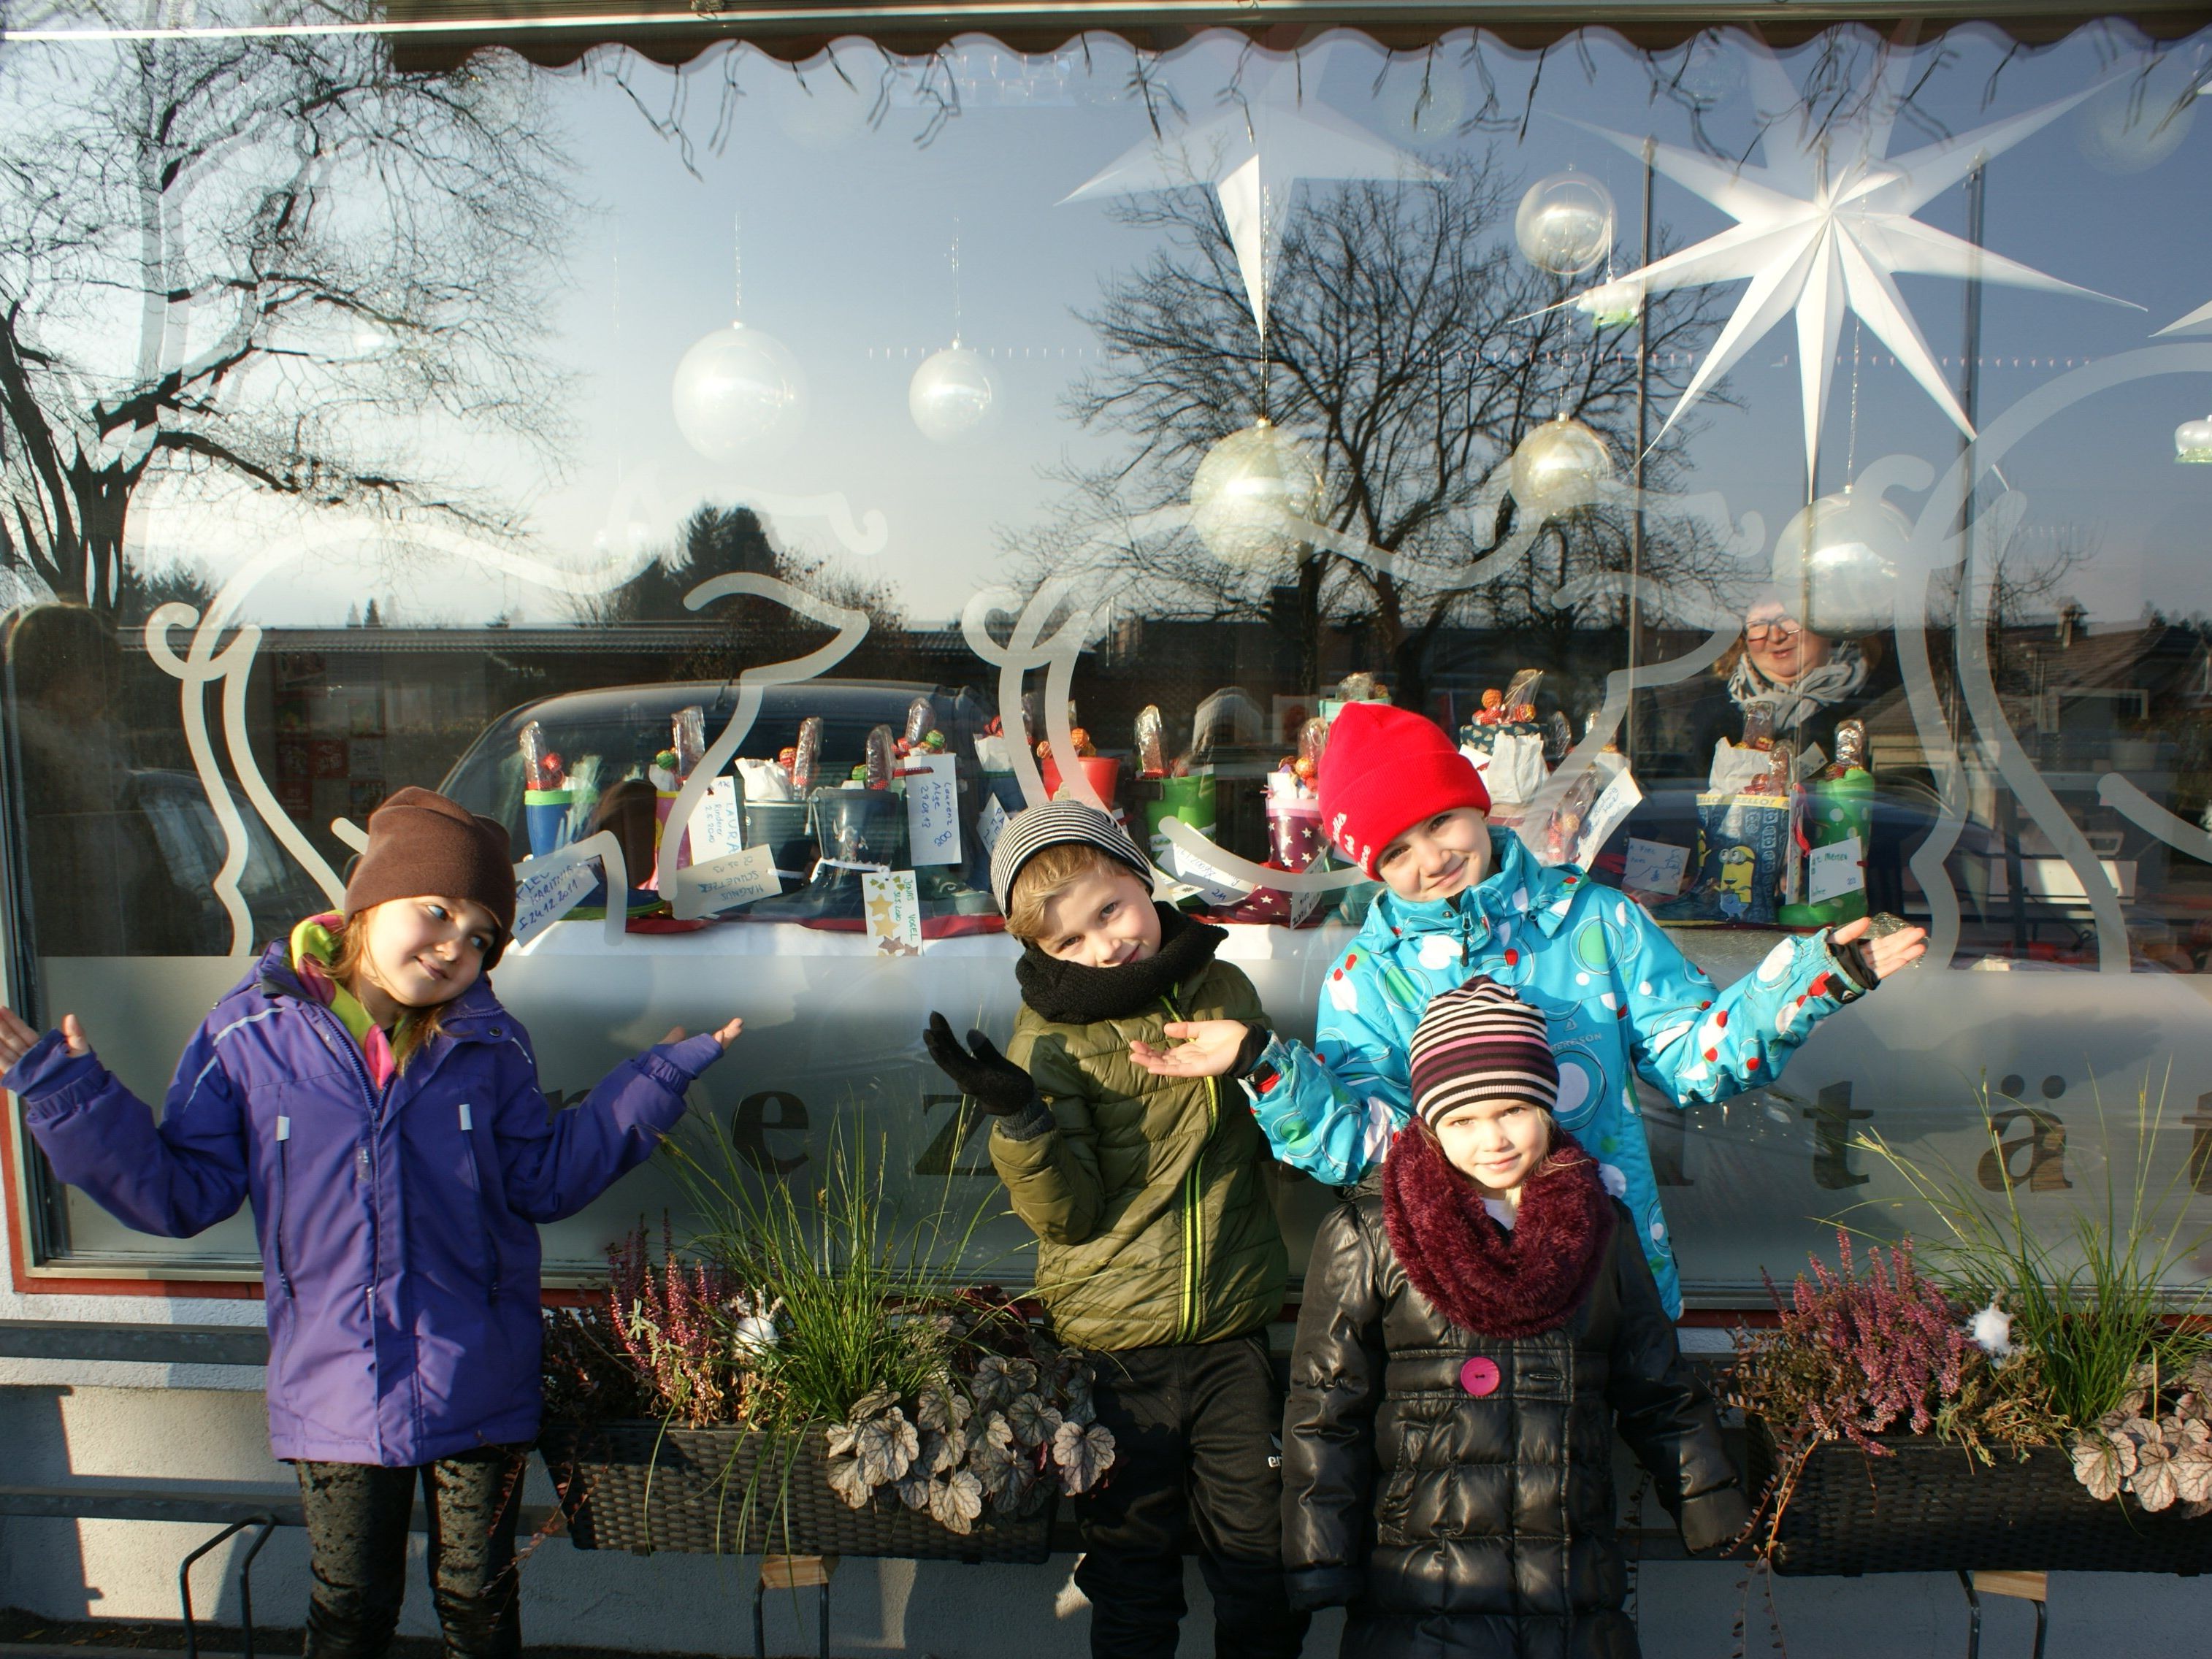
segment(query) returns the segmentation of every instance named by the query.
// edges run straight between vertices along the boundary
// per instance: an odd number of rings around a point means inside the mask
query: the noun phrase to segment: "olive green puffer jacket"
[[[1133,1039],[1166,1048],[1164,1025],[1173,1019],[1264,1019],[1256,991],[1235,966],[1214,961],[1149,1012],[1085,1024],[1051,1022],[1024,1005],[1006,1054],[1030,1073],[1054,1126],[1031,1139],[1014,1140],[994,1127],[989,1151],[1018,1214],[1038,1237],[1036,1287],[1064,1343],[1099,1350],[1215,1341],[1243,1334],[1277,1317],[1285,1304],[1287,1256],[1273,1206],[1271,1156],[1240,1089],[1222,1079],[1157,1078],[1135,1064],[1127,1050]]]

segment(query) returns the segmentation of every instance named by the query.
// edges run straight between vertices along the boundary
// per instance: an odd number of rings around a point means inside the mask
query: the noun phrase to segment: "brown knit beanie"
[[[1430,1001],[1409,1042],[1409,1088],[1415,1113],[1432,1128],[1455,1109],[1501,1097],[1554,1112],[1560,1078],[1543,1014],[1488,977],[1479,976]]]
[[[395,899],[428,895],[478,902],[496,918],[501,932],[486,957],[485,967],[495,966],[514,921],[516,891],[507,830],[494,820],[477,815],[431,790],[410,786],[394,793],[369,817],[368,843],[346,883],[343,908],[348,920],[364,909]]]

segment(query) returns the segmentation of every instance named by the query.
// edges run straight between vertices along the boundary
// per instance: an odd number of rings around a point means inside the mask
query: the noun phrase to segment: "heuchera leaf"
[[[850,1507],[856,1510],[866,1508],[872,1500],[874,1489],[861,1473],[856,1458],[848,1455],[830,1458],[828,1466],[828,1480],[832,1491]]]
[[[1028,1447],[1035,1448],[1046,1444],[1063,1423],[1061,1414],[1034,1395],[1025,1395],[1016,1399],[1007,1408],[1006,1417],[1018,1443]]]
[[[864,1478],[872,1486],[884,1486],[905,1476],[921,1447],[917,1431],[895,1407],[885,1414],[854,1425],[853,1450]]]
[[[977,1404],[982,1407],[1003,1407],[1019,1392],[1011,1373],[1012,1362],[1001,1356],[990,1353],[978,1362],[973,1382],[973,1392]]]
[[[929,1499],[931,1514],[939,1523],[957,1534],[968,1534],[981,1514],[983,1494],[980,1482],[973,1473],[962,1470],[944,1480],[930,1482]]]
[[[1114,1462],[1115,1455],[1114,1436],[1104,1425],[1095,1424],[1086,1425],[1064,1422],[1058,1426],[1052,1442],[1052,1459],[1058,1470],[1062,1493],[1073,1497],[1094,1486]]]
[[[2121,1467],[2121,1454],[2118,1443],[2105,1435],[2085,1435],[2076,1437],[2070,1449],[2076,1478],[2094,1499],[2108,1502],[2118,1496],[2127,1474]]]
[[[2142,1446],[2138,1455],[2138,1466],[2129,1484],[2146,1511],[2157,1512],[2172,1506],[2180,1497],[2172,1450],[2161,1441]]]
[[[911,1474],[897,1483],[895,1490],[908,1509],[919,1511],[929,1508],[932,1481],[927,1477],[920,1474]]]

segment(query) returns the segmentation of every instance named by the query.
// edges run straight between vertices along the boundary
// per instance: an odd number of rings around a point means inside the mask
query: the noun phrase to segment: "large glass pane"
[[[988,896],[988,846],[1003,812],[1066,790],[1118,810],[1300,1037],[1375,890],[1325,851],[1300,742],[1347,700],[1382,695],[1436,719],[1488,769],[1498,828],[1626,891],[1720,978],[1754,970],[1778,934],[1881,910],[1931,930],[1928,963],[1820,1030],[1772,1087],[1682,1113],[1650,1091],[1644,1120],[1692,1299],[1739,1304],[1896,1180],[1851,1140],[1869,1129],[2053,1228],[2132,1171],[2139,1097],[2164,1115],[2148,1157],[2173,1206],[2196,1206],[2212,1065],[2212,771],[2207,577],[2212,365],[2203,205],[2212,36],[2152,47],[2117,25],[2032,51],[1974,27],[1908,46],[1850,27],[1782,51],[1733,30],[1652,53],[1594,32],[1534,54],[1468,32],[1398,55],[1343,31],[1285,54],[1212,33],[1163,56],[1103,35],[1035,57],[975,37],[920,59],[852,41],[796,68],[729,44],[672,70],[611,46],[562,71],[487,52],[455,74],[401,72],[373,34],[102,36],[87,7],[0,46],[0,421],[9,821],[28,879],[11,897],[41,1013],[82,1012],[109,1065],[151,1097],[200,1012],[294,921],[332,902],[368,813],[401,784],[437,784],[507,824],[530,877],[587,860],[583,900],[498,969],[562,1101],[669,1026],[747,1017],[742,1047],[701,1085],[699,1121],[764,1179],[811,1180],[840,1128],[885,1139],[908,1179],[989,1191],[987,1164],[918,1042],[929,1011],[1007,1033],[1015,951]],[[243,1223],[183,1243],[134,1237],[67,1194],[41,1248],[74,1268],[251,1270]],[[679,1193],[648,1172],[548,1237],[564,1273]],[[870,869],[911,872],[920,955],[887,953],[868,930]],[[1326,1194],[1284,1178],[1294,1256]],[[1001,1223],[980,1252],[1018,1279],[1020,1229]],[[1641,793],[1622,817],[1592,798],[1620,772]]]

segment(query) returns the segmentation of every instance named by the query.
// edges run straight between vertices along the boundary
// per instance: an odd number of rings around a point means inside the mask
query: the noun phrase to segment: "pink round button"
[[[1501,1373],[1498,1364],[1487,1357],[1477,1356],[1466,1360],[1460,1371],[1460,1385],[1471,1396],[1486,1397],[1496,1392],[1501,1382]]]

